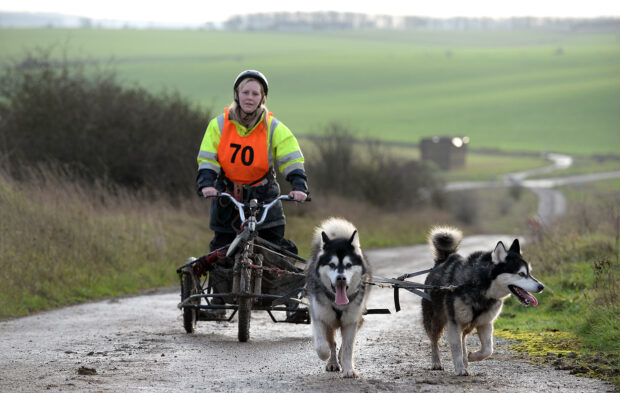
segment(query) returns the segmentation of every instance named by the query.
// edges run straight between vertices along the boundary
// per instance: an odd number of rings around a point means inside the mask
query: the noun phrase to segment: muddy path
[[[349,392],[537,392],[596,392],[613,391],[613,386],[601,381],[573,376],[569,372],[533,365],[509,350],[507,342],[499,341],[491,358],[470,365],[473,377],[455,377],[446,342],[442,344],[443,371],[431,371],[428,342],[421,328],[420,298],[412,294],[401,293],[402,311],[395,314],[391,289],[373,288],[369,308],[390,308],[392,315],[368,315],[357,340],[356,366],[362,377],[354,380],[343,379],[339,373],[327,373],[313,350],[310,325],[273,324],[265,313],[253,313],[250,343],[238,343],[236,323],[199,322],[196,334],[187,335],[182,328],[181,313],[176,306],[181,298],[177,290],[79,305],[0,323],[0,392],[39,392],[43,391],[92,392],[144,391],[153,392],[324,392],[328,391]],[[392,277],[428,267],[431,257],[427,245],[368,251],[377,275]],[[491,247],[498,240],[512,240],[493,236],[466,237],[463,244],[464,251]],[[477,337],[470,337],[469,348],[478,346]]]

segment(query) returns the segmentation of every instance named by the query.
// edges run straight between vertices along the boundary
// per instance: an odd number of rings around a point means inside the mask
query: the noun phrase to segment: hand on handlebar
[[[203,187],[201,190],[203,197],[217,196],[218,194],[218,192],[216,188],[212,187]]]
[[[307,198],[307,194],[301,191],[291,191],[288,195],[289,195],[289,197],[293,199],[297,202],[304,202]]]

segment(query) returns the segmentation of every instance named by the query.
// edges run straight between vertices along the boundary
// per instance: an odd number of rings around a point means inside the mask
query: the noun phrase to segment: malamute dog
[[[341,366],[345,377],[357,377],[353,359],[356,333],[363,323],[362,317],[366,309],[366,303],[369,292],[369,284],[364,283],[371,279],[371,269],[362,251],[357,230],[350,222],[339,218],[330,218],[322,223],[315,231],[312,243],[311,255],[306,270],[306,277],[311,323],[312,323],[315,348],[320,359],[327,360],[326,371],[339,371]],[[340,351],[337,356],[336,351],[335,332],[340,327],[342,340]]]
[[[438,343],[443,331],[447,326],[447,336],[450,346],[456,375],[470,375],[468,368],[468,361],[480,361],[491,355],[493,350],[493,324],[502,309],[504,298],[512,294],[524,305],[538,305],[537,299],[527,292],[541,292],[545,287],[531,275],[531,265],[521,256],[518,238],[507,250],[502,242],[498,242],[493,251],[486,252],[478,251],[473,253],[466,258],[456,253],[463,234],[457,229],[446,227],[437,227],[432,230],[429,237],[429,243],[435,255],[435,265],[426,278],[425,284],[434,286],[453,287],[452,289],[426,289],[432,300],[422,299],[423,323],[431,342],[432,356],[432,369],[442,369],[440,360]],[[467,353],[465,337],[476,328],[482,346],[479,351]]]

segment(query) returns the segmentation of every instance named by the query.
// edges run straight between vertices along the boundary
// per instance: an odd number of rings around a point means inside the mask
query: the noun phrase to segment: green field
[[[178,90],[182,95],[217,111],[231,102],[231,83],[238,72],[247,68],[256,68],[265,72],[271,84],[269,107],[297,134],[319,133],[327,123],[337,122],[350,128],[360,136],[396,141],[417,142],[421,137],[439,134],[468,135],[471,139],[471,147],[534,151],[549,150],[574,154],[615,153],[620,142],[620,37],[618,33],[585,33],[538,31],[449,32],[365,31],[302,33],[123,30],[0,29],[0,61],[21,57],[26,49],[56,45],[58,56],[64,50],[73,58],[100,60],[117,71],[123,81],[139,84],[153,90]]]

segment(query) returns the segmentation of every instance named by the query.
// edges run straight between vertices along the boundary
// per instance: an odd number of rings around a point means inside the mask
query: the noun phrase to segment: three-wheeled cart
[[[177,269],[181,286],[181,303],[177,306],[183,310],[183,326],[188,333],[194,332],[197,321],[231,321],[237,316],[239,341],[244,342],[250,338],[250,319],[253,311],[266,311],[274,322],[310,323],[308,309],[303,300],[305,281],[303,266],[307,262],[283,245],[271,243],[258,236],[257,227],[265,221],[269,209],[279,201],[295,201],[284,194],[269,203],[260,203],[255,198],[246,203],[239,202],[229,193],[219,193],[217,198],[227,198],[237,206],[242,224],[241,230],[230,245],[198,258],[191,258]]]

